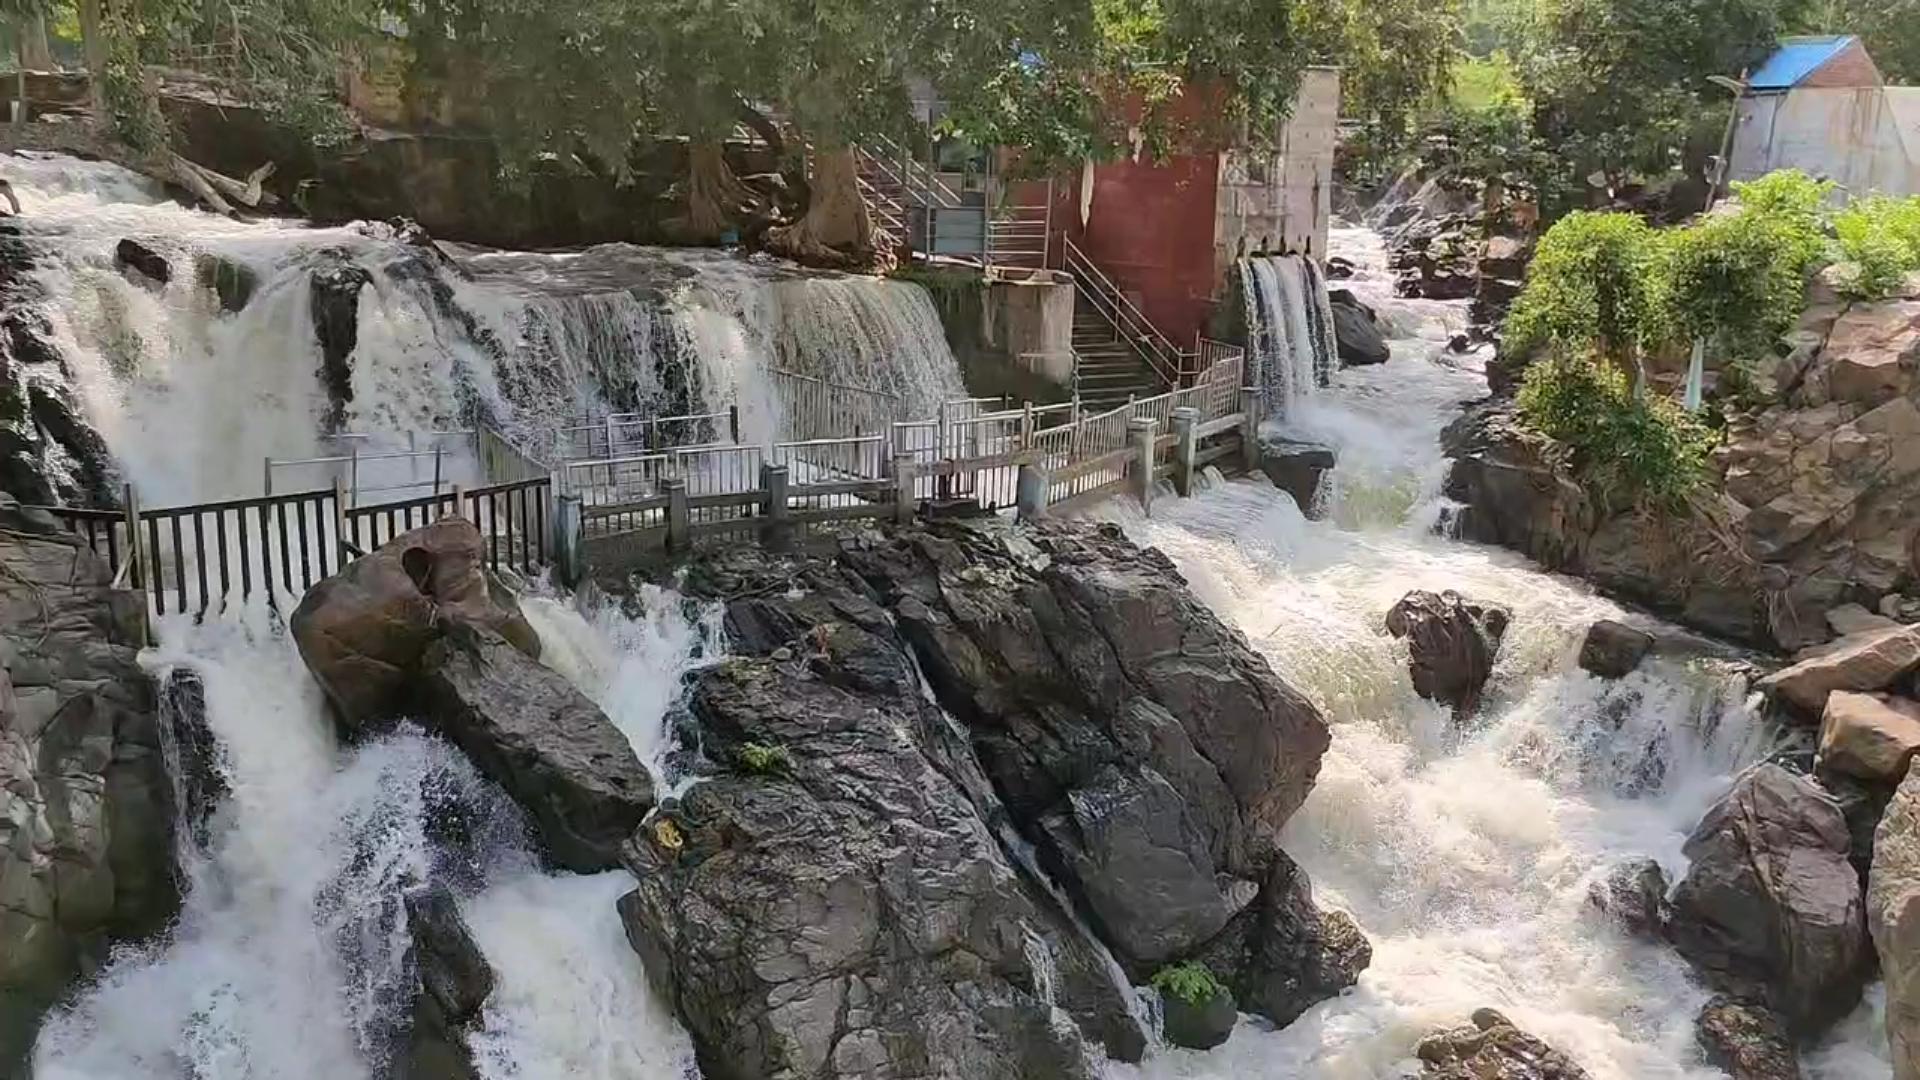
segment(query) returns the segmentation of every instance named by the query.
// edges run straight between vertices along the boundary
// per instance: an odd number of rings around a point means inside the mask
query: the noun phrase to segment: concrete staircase
[[[1076,390],[1081,400],[1083,413],[1103,412],[1126,403],[1132,397],[1147,398],[1163,392],[1165,384],[1134,347],[1122,340],[1112,323],[1081,292],[1077,291],[1072,338],[1077,361],[1075,376]]]

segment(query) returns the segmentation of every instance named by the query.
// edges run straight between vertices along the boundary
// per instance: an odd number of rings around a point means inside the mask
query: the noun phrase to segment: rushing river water
[[[1377,236],[1336,229],[1333,248],[1362,267],[1349,286],[1390,324],[1391,362],[1342,372],[1288,410],[1286,430],[1339,448],[1324,520],[1312,521],[1264,481],[1216,481],[1193,500],[1161,499],[1151,520],[1120,504],[1103,511],[1176,559],[1197,592],[1328,713],[1335,734],[1316,789],[1283,837],[1327,904],[1351,911],[1374,943],[1374,960],[1357,987],[1278,1032],[1247,1018],[1226,1045],[1207,1053],[1161,1050],[1141,1066],[1111,1066],[1113,1078],[1379,1078],[1409,1075],[1418,1038],[1490,1005],[1578,1059],[1601,1080],[1717,1076],[1693,1046],[1693,1016],[1707,996],[1668,949],[1631,940],[1588,907],[1586,888],[1620,858],[1652,855],[1677,874],[1685,835],[1735,774],[1769,749],[1741,683],[1701,652],[1654,660],[1620,683],[1600,683],[1572,663],[1582,631],[1616,606],[1506,553],[1440,538],[1440,428],[1485,386],[1476,358],[1443,355],[1459,306],[1392,299]],[[452,807],[470,838],[457,871],[463,912],[499,977],[473,1048],[487,1077],[677,1080],[694,1074],[689,1040],[651,992],[612,907],[626,876],[550,874],[537,868],[517,812],[446,745],[409,729],[350,747],[337,744],[317,690],[275,620],[256,603],[200,625],[168,620],[147,665],[200,673],[231,790],[203,849],[188,852],[191,886],[179,925],[165,941],[123,951],[43,1032],[35,1059],[41,1080],[340,1079],[378,1075],[400,1001],[407,936],[393,900],[407,883],[447,872],[430,831]],[[55,333],[92,418],[135,479],[163,494],[207,496],[245,487],[261,455],[310,453],[318,384],[301,268],[315,244],[334,244],[371,263],[379,248],[356,234],[231,224],[156,202],[147,188],[106,168],[45,160],[14,180],[29,213],[57,219],[42,272]],[[910,356],[887,383],[906,395],[940,393],[957,378],[925,326],[924,298],[877,283],[781,284],[743,264],[673,256],[697,294],[670,311],[572,285],[517,307],[487,290],[516,277],[576,283],[648,256],[630,251],[598,257],[480,255],[457,293],[495,325],[520,311],[514,334],[587,371],[651,345],[662,324],[737,392],[770,362],[794,362],[852,332],[856,350]],[[670,746],[664,723],[684,673],[723,647],[713,613],[690,616],[672,593],[649,593],[629,612],[537,597],[527,604],[551,663],[598,700],[656,772]],[[533,405],[493,389],[488,364],[444,317],[395,283],[362,307],[357,416],[392,431],[436,422],[457,407],[456,384],[508,411]],[[1515,613],[1484,708],[1464,729],[1412,692],[1403,648],[1381,626],[1388,607],[1410,588],[1452,588]],[[112,238],[131,231],[254,261],[266,277],[252,314],[220,317],[186,290],[136,291],[106,265]],[[1814,1078],[1872,1080],[1889,1075],[1875,993],[1806,1063]],[[595,395],[578,385],[544,407],[563,413]],[[196,424],[193,393],[232,405]]]

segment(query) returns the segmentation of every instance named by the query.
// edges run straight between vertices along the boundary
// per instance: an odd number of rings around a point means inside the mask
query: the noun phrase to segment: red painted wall
[[[1091,213],[1075,240],[1177,347],[1188,347],[1213,310],[1213,277],[1218,167],[1216,154],[1177,156],[1161,164],[1121,162],[1095,166]],[[1079,226],[1077,204],[1070,221]]]

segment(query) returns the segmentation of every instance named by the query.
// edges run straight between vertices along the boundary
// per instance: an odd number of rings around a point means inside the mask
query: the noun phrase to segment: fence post
[[[1050,471],[1036,463],[1024,463],[1019,466],[1016,487],[1016,519],[1025,523],[1036,520],[1045,515],[1051,483]]]
[[[916,507],[915,490],[914,462],[911,453],[896,453],[893,458],[893,476],[895,484],[895,522],[906,525],[912,521]]]
[[[947,449],[949,427],[947,403],[943,400],[938,407],[936,426],[935,451],[932,458],[937,462],[943,460],[948,456]],[[950,476],[942,472],[936,479],[936,498],[944,502],[950,495]]]
[[[669,500],[667,511],[667,545],[670,550],[686,550],[690,541],[690,512],[688,504],[687,478],[682,474],[669,477],[663,485]]]
[[[141,595],[142,624],[144,633],[146,602],[144,587],[145,550],[142,535],[142,519],[135,489],[130,482],[123,485],[123,503],[125,510],[125,519],[129,534],[129,550],[133,559],[133,569],[129,581]],[[143,646],[149,642],[143,641]]]
[[[347,523],[347,499],[345,487],[341,478],[337,474],[334,479],[333,490],[335,511],[333,526],[335,534],[334,543],[339,568],[343,569],[352,556],[346,547],[349,537]]]
[[[1172,414],[1173,431],[1175,436],[1173,481],[1177,494],[1183,498],[1191,496],[1197,445],[1196,433],[1198,418],[1198,409],[1189,406],[1175,409]]]
[[[762,533],[762,543],[769,547],[777,547],[787,542],[789,531],[788,484],[789,474],[788,466],[762,462],[760,481],[764,496],[761,510],[765,518]]]
[[[263,472],[263,495],[272,496],[272,475],[273,458],[269,456],[264,459]]]
[[[555,501],[555,511],[552,523],[555,567],[562,584],[569,588],[575,587],[585,578],[585,563],[583,541],[583,507],[581,498],[576,495],[560,495]]]
[[[1129,432],[1135,444],[1135,457],[1132,468],[1135,478],[1136,493],[1144,513],[1150,514],[1155,484],[1154,479],[1154,464],[1157,421],[1151,417],[1131,417],[1128,423]]]
[[[1024,403],[1021,430],[1020,445],[1022,449],[1030,448],[1035,428],[1033,403],[1029,400]]]
[[[1259,429],[1263,419],[1263,395],[1258,387],[1245,387],[1241,392],[1242,422],[1240,431],[1245,470],[1251,473],[1260,468]]]
[[[728,408],[730,441],[737,445],[740,440],[739,406],[731,403]]]

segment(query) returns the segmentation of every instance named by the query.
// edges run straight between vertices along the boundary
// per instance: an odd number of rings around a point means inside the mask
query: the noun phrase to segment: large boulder
[[[1799,1080],[1801,1073],[1793,1040],[1778,1016],[1763,1006],[1719,994],[1708,1001],[1696,1019],[1696,1037],[1709,1063],[1726,1071],[1731,1080]]]
[[[1906,300],[1860,306],[1841,315],[1833,327],[1823,354],[1827,363],[1828,388],[1834,400],[1853,403],[1870,408],[1905,395],[1913,388],[1916,368],[1920,366],[1920,301]]]
[[[1582,668],[1603,678],[1618,679],[1632,672],[1655,644],[1652,634],[1613,620],[1599,620],[1592,625],[1583,641],[1578,660]]]
[[[704,1075],[719,1080],[799,1075],[827,1080],[935,1075],[1005,1080],[1044,1076],[1094,1080],[1099,1052],[1138,1061],[1146,1036],[1129,1007],[1130,993],[1037,878],[1013,862],[989,825],[991,793],[961,738],[917,691],[907,656],[884,637],[849,622],[821,624],[804,659],[738,658],[703,671],[689,700],[709,757],[729,768],[666,806],[626,851],[639,886],[619,903],[623,921],[648,974],[693,1037]]]
[[[1610,916],[1626,931],[1637,936],[1656,938],[1663,936],[1671,913],[1667,900],[1668,882],[1665,872],[1656,860],[1649,858],[1628,859],[1613,867],[1606,876],[1590,885],[1588,898],[1591,905]]]
[[[1214,982],[1190,998],[1178,985],[1160,987],[1162,1027],[1165,1039],[1172,1045],[1195,1050],[1209,1050],[1227,1041],[1238,1021],[1239,1015],[1233,994],[1223,985]]]
[[[1281,1027],[1293,1022],[1309,1008],[1352,987],[1372,959],[1371,946],[1354,921],[1345,912],[1320,910],[1314,903],[1309,877],[1283,852],[1278,855],[1257,900],[1207,946],[1202,955],[1211,971],[1222,972],[1241,1008],[1265,1016]]]
[[[1440,594],[1418,590],[1404,596],[1388,613],[1385,626],[1391,635],[1408,643],[1410,669],[1415,690],[1420,696],[1450,705],[1458,716],[1473,710],[1493,669],[1495,655],[1510,619],[1504,608],[1470,603],[1451,589]]]
[[[1202,946],[1257,896],[1277,853],[1277,832],[1309,792],[1330,736],[1313,704],[1279,679],[1243,638],[1196,599],[1165,555],[1130,544],[1116,527],[1057,524],[1015,530],[991,520],[908,530],[883,543],[844,549],[841,557],[893,612],[939,700],[967,727],[988,776],[1021,830],[1036,841],[1042,859],[1086,905],[1091,920],[1136,979]]]
[[[1868,920],[1886,991],[1886,1024],[1896,1080],[1920,1080],[1920,765],[1911,764],[1878,825],[1868,896]]]
[[[1759,688],[1812,718],[1823,714],[1829,694],[1836,690],[1870,692],[1886,689],[1920,665],[1920,628],[1903,626],[1847,637],[1759,681]]]
[[[1347,289],[1334,289],[1329,292],[1338,357],[1343,365],[1356,366],[1385,363],[1391,356],[1391,351],[1374,313]]]
[[[410,891],[404,898],[410,944],[408,959],[418,978],[404,1068],[399,1073],[410,1080],[476,1080],[479,1076],[467,1039],[494,987],[494,974],[459,911],[455,896],[445,886],[434,884]]]
[[[1709,811],[1683,847],[1692,864],[1672,896],[1671,940],[1712,986],[1773,1008],[1797,1035],[1815,1034],[1856,1005],[1871,966],[1860,883],[1848,859],[1850,838],[1840,807],[1812,782],[1772,763],[1745,772],[1726,796]]]
[[[1264,436],[1259,441],[1259,463],[1261,469],[1276,487],[1290,494],[1304,515],[1310,518],[1319,518],[1318,497],[1325,477],[1337,463],[1336,450],[1324,444],[1282,437]]]
[[[1822,772],[1836,772],[1872,782],[1895,784],[1906,774],[1908,765],[1920,748],[1920,704],[1907,699],[1837,690],[1828,696],[1819,733],[1819,762]]]
[[[82,977],[104,964],[113,941],[143,937],[164,928],[177,909],[179,896],[174,855],[175,791],[167,770],[154,686],[137,661],[141,598],[109,587],[115,570],[43,515],[21,510],[11,496],[0,495],[0,1075],[22,1075],[41,1015]]]
[[[539,663],[495,632],[483,627],[455,627],[430,646],[421,664],[421,683],[429,724],[461,748],[479,771],[500,785],[528,812],[549,860],[583,874],[618,866],[620,847],[654,806],[652,779],[623,733],[562,674]]]
[[[448,517],[397,537],[309,589],[293,613],[289,626],[302,657],[332,703],[336,720],[349,734],[389,725],[412,710],[417,675],[428,650],[451,625],[466,625],[495,631],[535,658],[539,655],[539,638],[511,598],[495,599],[485,571],[483,541],[478,528],[461,517]]]
[[[1416,1047],[1416,1055],[1424,1064],[1422,1076],[1436,1080],[1588,1080],[1589,1074],[1565,1054],[1513,1025],[1505,1016],[1487,1007],[1474,1011],[1471,1025],[1439,1032],[1424,1038]]]

